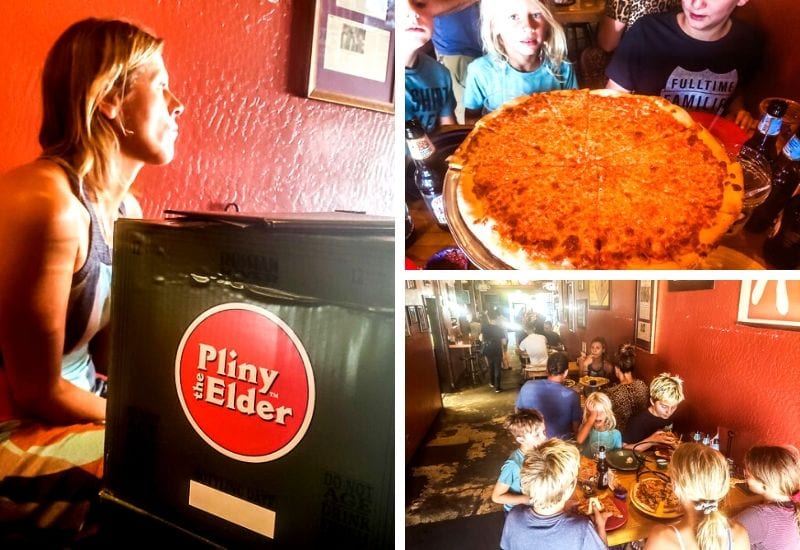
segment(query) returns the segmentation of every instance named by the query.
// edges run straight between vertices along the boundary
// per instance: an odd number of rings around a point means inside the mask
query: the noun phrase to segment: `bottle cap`
[[[770,115],[777,118],[782,118],[785,114],[788,108],[788,105],[786,101],[779,99],[773,99],[768,103],[767,112]]]

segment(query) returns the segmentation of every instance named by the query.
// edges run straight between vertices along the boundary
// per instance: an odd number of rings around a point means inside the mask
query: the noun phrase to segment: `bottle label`
[[[782,123],[782,119],[773,117],[766,113],[759,123],[758,129],[762,134],[771,136],[779,134],[781,127]]]
[[[429,138],[425,135],[420,138],[407,140],[407,144],[410,156],[416,160],[427,160],[435,151],[435,147]]]
[[[442,195],[437,195],[431,199],[430,204],[434,215],[439,223],[443,224],[447,224],[447,220],[445,215],[444,204],[444,199]]]
[[[800,160],[800,138],[795,134],[785,145],[783,149],[783,155],[793,161],[797,161]]]

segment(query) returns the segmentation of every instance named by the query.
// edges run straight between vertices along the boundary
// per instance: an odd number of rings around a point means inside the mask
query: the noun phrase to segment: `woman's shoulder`
[[[0,203],[0,217],[12,222],[40,225],[44,224],[55,227],[65,224],[70,226],[83,220],[87,214],[72,190],[69,179],[63,169],[51,162],[40,159],[14,169],[0,177],[0,195],[3,199]]]

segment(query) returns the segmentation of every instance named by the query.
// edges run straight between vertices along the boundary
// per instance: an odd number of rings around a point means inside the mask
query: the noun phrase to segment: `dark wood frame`
[[[658,291],[659,282],[655,280],[645,281],[650,284],[643,286],[643,281],[637,281],[636,288],[635,320],[634,327],[634,339],[636,347],[640,348],[648,353],[654,353],[656,345],[656,334]],[[642,306],[647,305],[646,309]]]
[[[578,328],[586,328],[587,324],[588,310],[588,299],[577,299],[576,302],[576,324]]]
[[[387,0],[387,12],[385,20],[338,6],[336,0],[314,0],[314,16],[310,63],[307,90],[308,97],[325,101],[394,114],[395,0]],[[328,34],[329,24],[341,20],[344,27],[363,34],[362,39],[369,32],[379,34],[388,33],[387,57],[385,61],[385,73],[382,82],[372,79],[325,68],[326,48],[330,47]],[[343,45],[344,39],[340,37],[339,46]],[[352,56],[360,55],[353,51]]]
[[[737,320],[739,324],[790,330],[800,330],[800,308],[797,297],[800,292],[800,280],[782,280],[743,280],[741,284]],[[782,285],[786,291],[785,298],[786,312],[782,313],[779,309],[778,287]]]
[[[425,306],[419,304],[416,308],[417,315],[419,322],[420,332],[430,332],[430,327],[429,322]]]
[[[609,310],[611,301],[611,280],[604,281],[600,280],[589,280],[588,303],[588,309],[596,309]],[[593,287],[597,287],[601,283],[606,283],[607,287],[607,299],[605,302],[601,301],[598,302],[592,291]]]
[[[715,285],[715,281],[711,280],[670,280],[668,283],[668,291],[671,292],[685,291],[706,290],[714,289]]]

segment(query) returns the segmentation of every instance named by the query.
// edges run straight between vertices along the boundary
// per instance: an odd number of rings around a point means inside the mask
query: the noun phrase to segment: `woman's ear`
[[[101,100],[98,107],[103,116],[110,120],[116,120],[120,115],[122,103],[119,94],[111,93]]]

